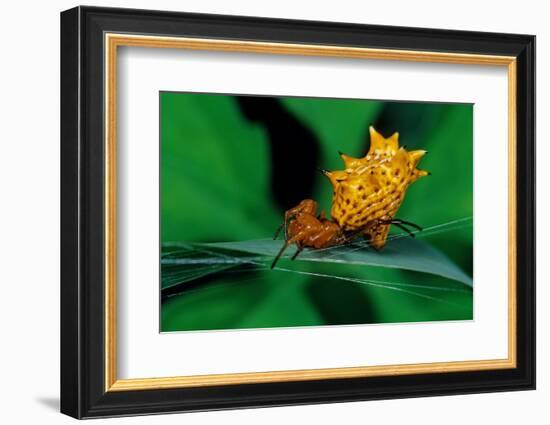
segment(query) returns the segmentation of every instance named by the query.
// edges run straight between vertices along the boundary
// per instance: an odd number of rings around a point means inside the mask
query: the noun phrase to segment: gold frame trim
[[[124,391],[278,382],[415,374],[420,373],[439,373],[504,369],[515,368],[517,364],[516,341],[516,307],[516,117],[516,58],[512,56],[485,55],[333,46],[190,38],[167,37],[105,33],[105,40],[105,189],[105,391]],[[116,218],[116,145],[117,50],[121,46],[239,52],[384,60],[503,66],[507,67],[508,77],[508,242],[508,357],[504,359],[354,367],[223,374],[168,377],[162,378],[117,379],[116,364]]]

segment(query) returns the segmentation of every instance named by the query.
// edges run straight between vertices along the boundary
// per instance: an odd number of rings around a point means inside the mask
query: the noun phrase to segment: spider
[[[274,240],[278,237],[282,229],[284,229],[285,241],[271,265],[272,270],[287,248],[294,243],[298,248],[290,260],[295,260],[305,247],[318,249],[348,244],[362,235],[368,240],[372,242],[373,236],[379,227],[394,224],[407,232],[413,238],[414,234],[404,225],[409,225],[421,231],[421,227],[413,223],[401,219],[381,220],[376,220],[366,226],[353,231],[345,231],[335,222],[326,218],[324,210],[317,215],[317,203],[313,200],[307,199],[302,201],[296,206],[286,211],[283,223],[275,231]]]
[[[335,171],[320,170],[329,180],[333,189],[331,219],[326,218],[324,211],[317,215],[317,202],[307,199],[285,212],[284,221],[275,233],[275,239],[281,230],[285,228],[285,243],[272,263],[273,268],[288,246],[294,243],[298,248],[292,259],[296,258],[305,247],[316,249],[345,244],[360,236],[364,237],[372,248],[379,250],[385,246],[390,226],[395,225],[414,237],[414,233],[406,226],[422,231],[421,227],[411,222],[394,218],[410,185],[422,177],[429,175],[428,171],[417,169],[418,163],[427,152],[423,150],[408,151],[404,146],[399,146],[399,134],[395,133],[386,139],[371,126],[369,130],[370,134],[370,149],[364,157],[356,158],[340,153],[345,169]]]

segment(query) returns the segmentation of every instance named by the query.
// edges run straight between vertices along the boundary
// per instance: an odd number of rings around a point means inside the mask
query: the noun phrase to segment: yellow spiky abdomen
[[[379,249],[385,245],[386,240],[390,225],[382,223],[394,218],[404,198],[408,186],[419,178],[429,173],[416,168],[419,161],[426,152],[422,150],[408,151],[403,147],[399,147],[398,132],[386,139],[370,126],[371,146],[366,156],[362,158],[353,158],[343,154],[341,155],[345,165],[345,170],[326,172],[333,186],[333,203],[331,211],[331,216],[345,232],[360,232],[370,240],[372,246]]]

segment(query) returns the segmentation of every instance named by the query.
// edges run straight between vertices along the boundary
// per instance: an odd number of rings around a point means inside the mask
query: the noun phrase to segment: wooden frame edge
[[[437,373],[511,369],[517,367],[517,307],[516,244],[517,240],[516,209],[516,158],[517,140],[516,117],[517,113],[516,94],[517,87],[516,60],[515,56],[507,56],[350,47],[194,38],[134,35],[111,33],[104,34],[105,57],[105,188],[105,333],[105,367],[104,374],[105,392],[111,392],[264,383],[402,375],[422,373]],[[509,207],[508,211],[509,229],[508,265],[509,269],[508,290],[508,358],[504,359],[354,367],[225,374],[182,376],[155,378],[117,379],[116,364],[116,195],[116,69],[117,48],[121,46],[147,47],[296,55],[419,62],[506,66],[508,71],[508,133]]]
[[[509,358],[502,360],[474,361],[467,361],[432,363],[410,364],[387,366],[374,366],[314,369],[262,372],[223,374],[167,377],[163,378],[121,379],[114,381],[107,391],[129,391],[157,389],[165,389],[213,386],[277,382],[310,381],[328,379],[337,379],[409,375],[421,373],[440,373],[491,370],[515,368],[515,362]]]

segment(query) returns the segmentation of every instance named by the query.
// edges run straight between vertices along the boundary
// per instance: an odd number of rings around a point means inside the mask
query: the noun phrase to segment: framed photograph
[[[61,190],[62,194],[61,365],[61,412],[79,418],[530,389],[535,388],[535,133],[535,36],[119,9],[79,7],[61,13]]]

